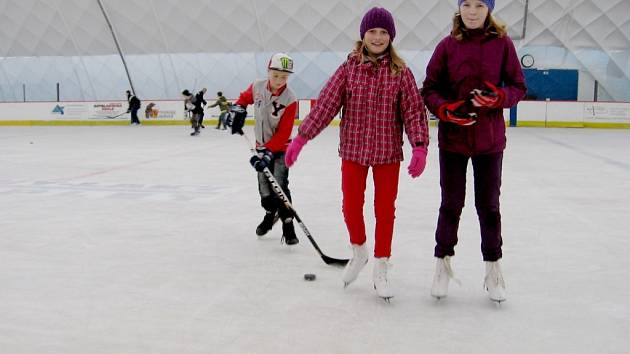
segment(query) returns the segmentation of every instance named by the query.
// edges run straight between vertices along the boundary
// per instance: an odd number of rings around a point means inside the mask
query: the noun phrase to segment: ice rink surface
[[[481,259],[479,229],[474,208],[470,164],[468,194],[453,265],[461,286],[452,282],[448,298],[439,302],[429,296],[434,267],[433,249],[439,199],[437,138],[434,127],[427,168],[419,179],[411,179],[402,165],[390,278],[396,293],[390,305],[377,298],[371,284],[372,259],[357,281],[344,290],[340,279],[341,269],[325,265],[298,227],[299,245],[291,248],[280,243],[280,225],[260,239],[253,232],[264,214],[259,204],[255,172],[248,164],[249,152],[244,139],[209,127],[194,139],[184,126],[111,127],[0,127],[0,354],[56,354],[323,353],[630,353],[630,144],[629,130],[509,128],[504,163],[502,198],[504,250],[503,266],[508,300],[499,307],[489,301],[482,287],[484,267]],[[325,254],[345,259],[351,254],[341,212],[340,161],[337,155],[338,128],[330,127],[305,147],[289,178],[296,209]],[[373,189],[369,181],[365,207],[369,247],[373,247]],[[304,273],[316,273],[316,282],[303,281]]]

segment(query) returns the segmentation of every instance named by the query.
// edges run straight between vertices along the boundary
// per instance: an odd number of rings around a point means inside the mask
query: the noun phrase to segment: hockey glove
[[[291,142],[288,147],[285,156],[285,163],[287,167],[291,167],[297,160],[298,156],[300,152],[303,147],[308,141],[307,139],[298,134]]]
[[[464,100],[460,100],[460,101],[442,104],[438,110],[438,118],[443,121],[452,123],[463,126],[468,126],[476,123],[477,113],[464,113],[457,110],[466,102]]]
[[[243,128],[247,116],[247,112],[245,108],[237,105],[235,105],[230,108],[234,115],[231,126],[231,133],[234,134],[244,135]]]
[[[482,107],[494,109],[501,107],[505,99],[505,95],[503,91],[488,81],[484,81],[484,84],[490,89],[486,90],[476,89],[471,92],[472,97],[471,101],[475,107]]]
[[[265,168],[270,166],[273,160],[273,153],[264,147],[257,147],[256,150],[256,155],[253,155],[250,159],[250,163],[254,168],[257,172],[262,172]]]
[[[408,172],[411,177],[415,178],[421,175],[424,170],[426,166],[427,148],[423,146],[422,147],[414,147],[412,151],[412,156],[411,161],[408,167]]]

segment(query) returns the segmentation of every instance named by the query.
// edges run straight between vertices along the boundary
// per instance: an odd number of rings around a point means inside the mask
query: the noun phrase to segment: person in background
[[[191,112],[192,114],[190,118],[191,127],[194,131],[189,135],[196,136],[200,134],[199,113],[196,102],[197,101],[196,96],[192,94],[189,90],[185,89],[187,90],[182,91],[182,95],[184,99],[185,112]]]
[[[254,105],[256,149],[256,155],[251,157],[250,162],[257,172],[260,200],[265,213],[263,220],[256,229],[256,234],[261,237],[271,230],[278,215],[282,222],[282,238],[287,245],[295,245],[300,242],[295,233],[293,221],[293,214],[276,195],[263,172],[267,168],[271,172],[288,199],[292,201],[289,185],[289,171],[285,164],[284,157],[292,130],[297,111],[297,100],[295,94],[287,85],[287,81],[293,70],[293,59],[285,53],[276,53],[271,58],[267,67],[268,75],[267,79],[255,81],[241,94],[235,104],[245,109],[250,103]],[[233,131],[238,130],[241,135],[243,122],[234,124]]]
[[[199,116],[199,126],[203,129],[205,129],[205,126],[203,125],[204,115],[205,115],[204,108],[205,107],[207,103],[204,98],[205,93],[207,92],[207,88],[204,88],[198,92],[195,96],[195,109],[193,112],[194,115],[196,109],[196,111]]]
[[[388,276],[395,217],[395,203],[398,191],[400,163],[403,159],[403,131],[405,131],[412,149],[412,155],[408,170],[412,178],[420,177],[425,167],[429,139],[427,118],[413,73],[397,53],[392,44],[396,34],[394,19],[389,11],[383,8],[374,7],[365,14],[360,25],[360,39],[347,59],[336,71],[323,88],[316,103],[309,114],[299,127],[298,134],[287,149],[286,164],[290,167],[294,164],[303,146],[318,135],[343,108],[340,130],[339,154],[342,160],[341,164],[343,204],[342,209],[354,255],[343,272],[342,279],[345,287],[354,282],[368,261],[365,224],[363,212],[368,171],[372,169],[374,184],[374,206],[376,221],[375,233],[373,283],[378,296],[388,301],[393,295]]]
[[[141,107],[141,101],[129,90],[126,91],[126,92],[128,104],[128,108],[127,112],[131,114],[131,120],[130,124],[133,125],[140,125],[140,122],[137,113],[138,111]]]
[[[223,125],[223,130],[227,130],[226,119],[229,111],[229,107],[231,104],[223,95],[223,94],[220,90],[217,94],[217,99],[214,104],[207,107],[211,108],[214,107],[219,106],[220,112],[216,129],[221,129],[221,125]]]
[[[449,279],[453,277],[451,259],[454,255],[461,212],[464,205],[468,161],[472,159],[475,203],[481,230],[481,250],[486,269],[484,285],[491,300],[499,302],[505,300],[505,286],[500,264],[502,252],[501,217],[499,207],[503,154],[506,144],[505,124],[503,110],[517,104],[524,96],[526,89],[523,75],[514,45],[508,36],[506,27],[492,16],[495,0],[458,0],[459,10],[454,16],[451,33],[438,44],[428,64],[422,90],[422,96],[430,111],[439,118],[438,131],[441,197],[441,202],[435,236],[436,242],[434,253],[437,264],[430,294],[438,299],[447,296]]]

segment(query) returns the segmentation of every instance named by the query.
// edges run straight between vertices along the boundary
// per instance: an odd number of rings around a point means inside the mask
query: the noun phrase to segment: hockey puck
[[[316,279],[316,275],[314,274],[306,273],[308,274],[304,274],[304,280],[309,281],[314,281]]]

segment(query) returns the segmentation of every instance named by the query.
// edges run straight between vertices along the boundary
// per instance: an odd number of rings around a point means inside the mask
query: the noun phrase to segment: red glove
[[[412,158],[410,163],[408,167],[408,172],[413,179],[421,175],[425,168],[426,164],[427,148],[425,147],[414,147],[412,150]]]
[[[505,95],[503,91],[488,81],[484,81],[484,83],[490,90],[482,90],[476,89],[471,91],[472,97],[471,101],[475,107],[484,107],[494,109],[502,107],[502,105],[505,99]]]
[[[476,113],[463,113],[457,110],[465,103],[464,99],[456,102],[445,103],[440,106],[438,110],[438,118],[441,120],[464,126],[468,126],[476,123],[475,117],[477,117]]]
[[[288,147],[285,154],[285,163],[287,167],[291,167],[297,160],[299,154],[304,145],[309,141],[300,135],[297,135],[291,142]]]

